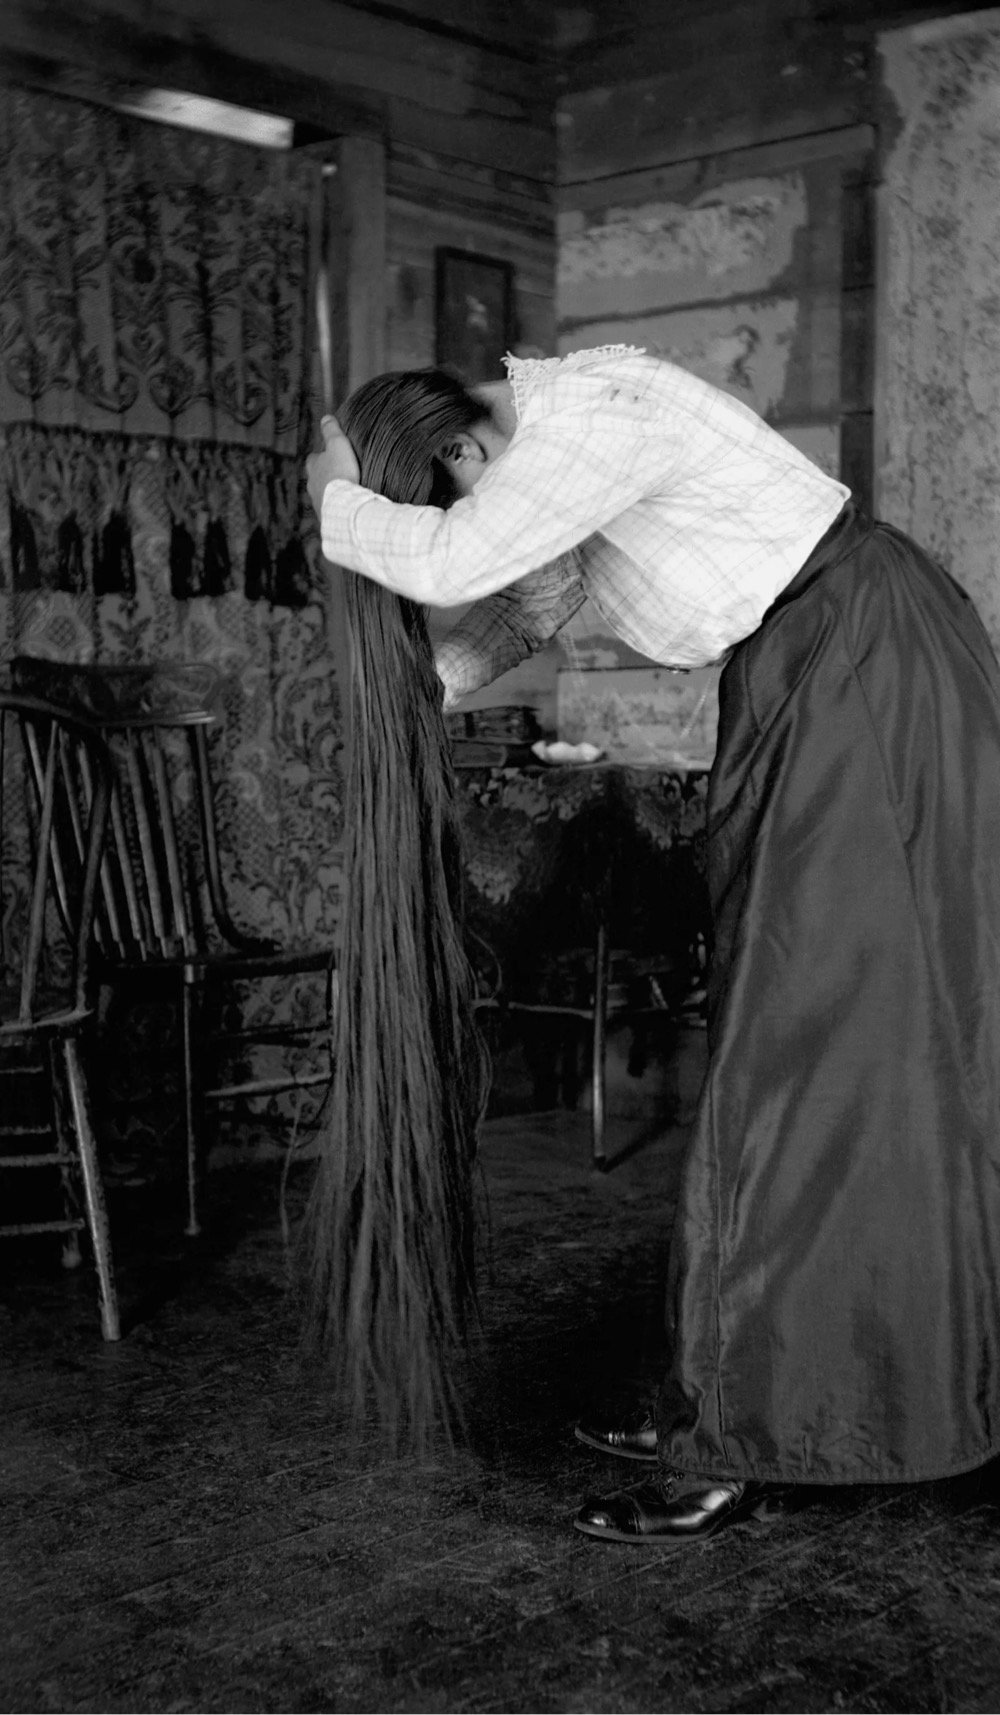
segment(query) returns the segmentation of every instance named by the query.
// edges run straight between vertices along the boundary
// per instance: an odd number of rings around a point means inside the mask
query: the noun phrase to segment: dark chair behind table
[[[633,1046],[628,1069],[639,1077],[647,1050],[647,1032],[651,1021],[701,1029],[704,1025],[704,990],[696,984],[695,970],[704,957],[704,938],[693,940],[686,968],[679,968],[664,957],[645,957],[628,949],[611,948],[605,918],[598,916],[592,947],[575,949],[562,960],[550,979],[546,1000],[509,997],[505,990],[502,969],[495,953],[489,950],[496,974],[488,986],[484,985],[474,1004],[480,1012],[494,1011],[504,1016],[530,1015],[579,1020],[587,1026],[590,1097],[592,1165],[601,1173],[612,1165],[606,1147],[607,1044],[610,1025],[625,1020],[633,1026]],[[577,1091],[573,1086],[569,1104],[575,1107]]]
[[[4,1215],[19,1211],[20,1218],[0,1223],[0,1237],[63,1234],[63,1261],[69,1267],[80,1261],[79,1233],[88,1231],[96,1264],[102,1333],[111,1342],[121,1335],[110,1240],[81,1046],[93,1018],[90,952],[102,848],[112,795],[112,766],[106,747],[93,729],[38,700],[4,692],[0,694],[0,892],[3,932],[0,948],[0,1182],[6,1190]],[[38,1210],[30,1216],[26,1174],[36,1174]]]
[[[209,1108],[328,1084],[331,1074],[335,963],[332,945],[280,946],[236,926],[226,899],[210,735],[220,725],[223,681],[213,667],[197,663],[101,668],[59,664],[22,657],[13,662],[14,681],[84,715],[107,742],[115,765],[109,834],[101,870],[95,922],[99,974],[110,985],[153,982],[176,1000],[180,1019],[179,1076],[187,1170],[189,1236],[201,1231],[201,1186],[208,1149],[206,1117]],[[238,986],[303,975],[312,973],[324,987],[318,1022],[254,1021],[246,1008],[236,1029],[221,1027]],[[255,1070],[255,1058],[263,1046],[279,1054],[281,1065]]]
[[[469,744],[454,742],[459,806],[467,841],[486,873],[492,873],[496,842],[508,841],[535,878],[512,911],[508,900],[501,919],[483,889],[475,894],[466,933],[479,991],[475,1005],[483,1018],[493,1015],[501,1032],[505,1021],[529,1016],[550,1020],[534,1057],[536,1097],[543,1106],[559,1100],[574,1108],[587,1081],[590,1097],[592,1162],[600,1172],[612,1166],[606,1135],[609,1031],[622,1023],[631,1028],[628,1074],[640,1078],[650,1056],[667,1035],[704,1027],[707,930],[703,884],[693,863],[670,871],[664,854],[673,847],[681,805],[679,792],[666,798],[662,821],[671,838],[658,844],[634,833],[634,777],[677,782],[678,770],[601,767],[587,770],[587,778],[601,790],[563,793],[561,783],[581,780],[579,769],[540,768],[532,759],[465,758]],[[506,801],[506,788],[533,777],[546,783],[545,801],[557,809],[537,819]],[[504,770],[500,780],[489,779],[490,767]]]

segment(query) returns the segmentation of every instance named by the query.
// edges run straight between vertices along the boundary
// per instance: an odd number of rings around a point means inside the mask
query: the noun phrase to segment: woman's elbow
[[[398,592],[421,605],[436,608],[445,608],[457,606],[466,599],[460,591],[456,591],[454,582],[442,576],[438,570],[427,567],[409,569],[396,586]]]

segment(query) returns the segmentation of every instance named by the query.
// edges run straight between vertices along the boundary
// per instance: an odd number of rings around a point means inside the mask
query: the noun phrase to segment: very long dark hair
[[[460,856],[449,747],[424,611],[368,580],[346,573],[351,646],[352,755],[347,803],[344,912],[333,1084],[307,1224],[312,1325],[334,1367],[349,1415],[360,1426],[374,1422],[398,1445],[420,1446],[459,1409],[456,1373],[470,1309],[474,1304],[472,1175],[477,1133],[488,1087],[486,1062],[472,1007],[473,981],[459,926]],[[447,506],[456,495],[438,450],[448,436],[471,428],[485,412],[456,379],[438,370],[383,375],[357,389],[337,415],[359,458],[361,483],[398,502]]]

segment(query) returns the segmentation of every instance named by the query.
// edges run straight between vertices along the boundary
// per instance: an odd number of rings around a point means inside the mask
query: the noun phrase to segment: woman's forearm
[[[440,645],[436,655],[438,671],[446,690],[445,709],[454,706],[461,698],[489,684],[544,646],[586,600],[577,557],[571,552],[493,596],[473,605]]]
[[[658,470],[656,442],[630,422],[615,436],[601,434],[572,411],[557,412],[518,434],[505,453],[488,467],[472,492],[447,509],[395,504],[347,480],[331,480],[323,491],[320,510],[324,556],[420,603],[433,606],[452,606],[493,596],[578,546],[645,493]]]

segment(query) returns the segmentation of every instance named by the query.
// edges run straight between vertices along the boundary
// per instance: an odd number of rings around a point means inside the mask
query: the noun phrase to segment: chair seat
[[[604,1004],[608,1014],[643,1010],[672,1013],[680,1008],[691,982],[690,974],[669,951],[638,955],[630,950],[614,948],[609,954]],[[594,953],[592,948],[573,948],[540,961],[529,990],[519,988],[506,994],[509,1005],[516,1010],[564,1011],[588,1016],[594,1007]]]
[[[52,1039],[77,1035],[94,1014],[91,1007],[80,1008],[68,1003],[64,990],[47,992],[36,990],[32,1018],[24,1022],[16,1016],[19,1008],[19,991],[10,984],[0,983],[0,1045],[14,1046],[27,1040]]]
[[[334,950],[314,947],[279,947],[262,943],[259,949],[252,951],[223,949],[184,954],[126,958],[107,963],[107,969],[117,982],[124,974],[162,976],[172,973],[183,973],[187,981],[233,980],[271,975],[332,971],[335,961]]]
[[[333,948],[318,948],[314,946],[264,946],[257,952],[227,951],[205,955],[201,968],[207,978],[216,973],[223,977],[236,978],[244,974],[248,976],[305,972],[325,972],[333,969],[335,956]]]
[[[52,1039],[75,1036],[93,1015],[89,1009],[75,1010],[39,1017],[27,1024],[16,1022],[7,1022],[0,1024],[0,1047],[6,1044],[14,1045],[22,1041],[37,1040],[42,1037]]]

